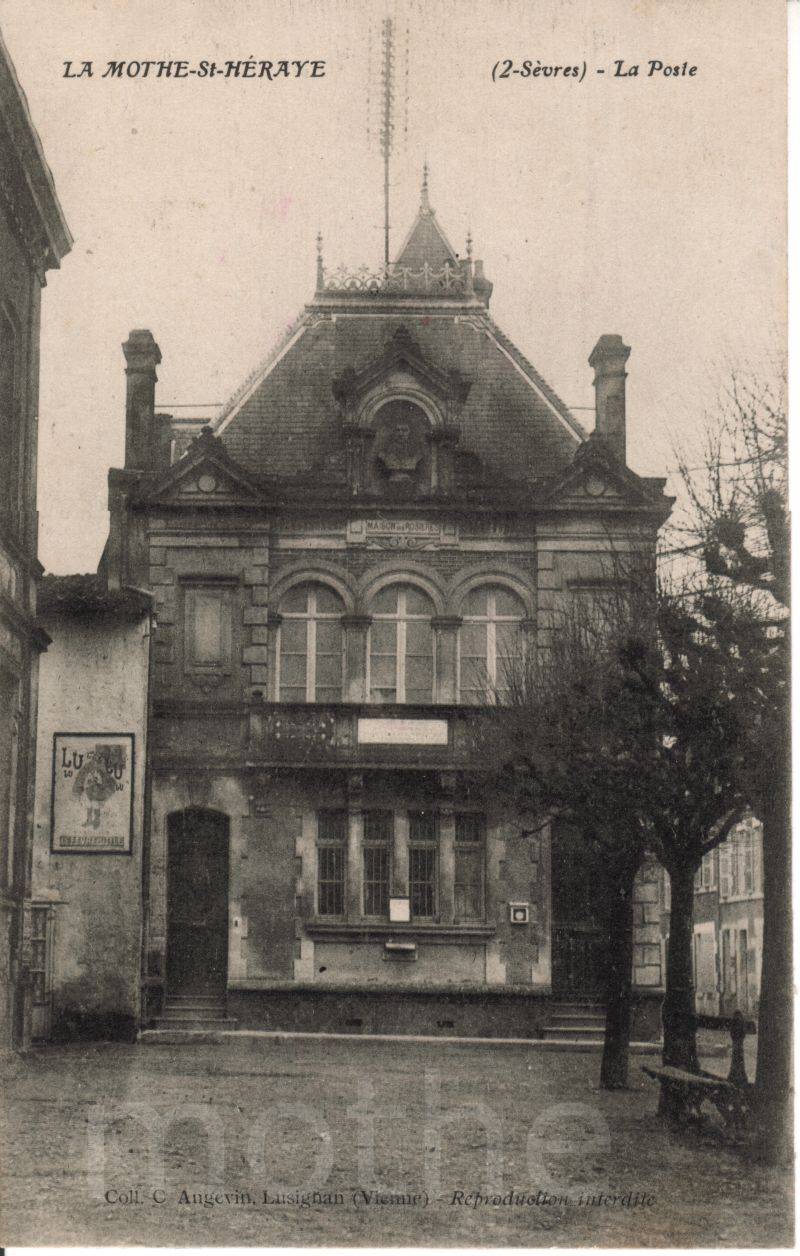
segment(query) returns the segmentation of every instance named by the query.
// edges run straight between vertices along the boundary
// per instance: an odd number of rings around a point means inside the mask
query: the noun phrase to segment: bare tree
[[[602,1072],[604,1084],[625,1084],[630,1021],[631,898],[634,878],[646,851],[656,856],[671,875],[672,905],[664,1008],[664,1063],[689,1070],[697,1067],[691,940],[695,873],[704,855],[724,840],[747,806],[739,784],[743,737],[740,716],[727,684],[728,660],[721,650],[715,627],[692,584],[667,589],[655,580],[651,554],[614,561],[614,576],[581,608],[567,605],[554,630],[551,645],[530,658],[512,688],[506,782],[528,812],[556,813],[570,820],[583,833],[588,855],[598,856],[606,875],[597,883],[607,908],[609,975],[606,1044]],[[661,1110],[678,1117],[673,1092],[664,1090]]]
[[[772,1160],[787,1156],[791,1148],[792,1028],[790,777],[790,733],[788,439],[785,379],[777,372],[775,384],[736,374],[725,392],[720,411],[706,428],[704,465],[693,469],[683,457],[681,466],[688,506],[674,533],[675,547],[699,558],[705,578],[705,608],[718,637],[728,643],[729,683],[749,734],[741,775],[742,788],[763,826],[764,880],[764,930],[756,1087],[763,1150]]]

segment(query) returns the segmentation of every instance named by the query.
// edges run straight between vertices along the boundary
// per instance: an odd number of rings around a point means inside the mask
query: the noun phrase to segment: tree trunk
[[[779,795],[772,806],[763,808],[763,944],[755,1093],[759,1143],[762,1154],[774,1164],[791,1159],[792,1133],[792,1017],[793,997],[792,974],[792,907],[791,840],[788,799]]]
[[[671,885],[670,933],[667,957],[666,990],[662,1012],[664,1041],[663,1054],[663,1065],[691,1071],[697,1070],[696,1025],[692,963],[694,898],[694,866],[684,863],[669,869]],[[677,1119],[683,1118],[684,1110],[674,1087],[663,1084],[658,1114]]]
[[[633,904],[634,882],[639,863],[638,857],[621,868],[610,889],[607,923],[608,972],[606,991],[606,1018],[600,1080],[601,1087],[607,1089],[627,1088],[631,1026],[631,995],[633,939]]]

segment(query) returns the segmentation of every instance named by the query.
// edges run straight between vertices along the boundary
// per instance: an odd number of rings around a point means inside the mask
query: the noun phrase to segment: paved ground
[[[709,1134],[673,1136],[653,1121],[658,1092],[634,1060],[631,1092],[611,1094],[596,1089],[599,1056],[492,1047],[304,1040],[287,1043],[240,1041],[230,1048],[100,1045],[41,1049],[14,1064],[5,1090],[7,1171],[1,1236],[4,1245],[210,1245],[377,1244],[458,1245],[771,1246],[791,1243],[789,1184],[781,1175],[748,1164]],[[707,1066],[725,1073],[728,1062],[716,1057]]]

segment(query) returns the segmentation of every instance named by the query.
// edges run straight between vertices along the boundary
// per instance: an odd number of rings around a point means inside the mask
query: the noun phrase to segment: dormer
[[[372,495],[396,501],[449,494],[453,482],[452,451],[459,441],[459,416],[471,384],[455,371],[445,372],[427,362],[407,328],[401,323],[392,334],[384,353],[360,371],[347,370],[332,383],[347,448],[347,479],[352,495]]]

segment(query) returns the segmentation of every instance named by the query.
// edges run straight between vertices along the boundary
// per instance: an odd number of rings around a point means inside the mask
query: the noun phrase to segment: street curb
[[[164,1030],[152,1029],[139,1031],[138,1041],[145,1044],[192,1045],[227,1043],[238,1040],[308,1041],[370,1042],[505,1047],[525,1047],[535,1051],[554,1052],[593,1052],[602,1050],[603,1040],[566,1042],[541,1039],[513,1038],[465,1037],[437,1035],[389,1034],[353,1034],[329,1032],[252,1030]],[[631,1042],[630,1051],[637,1054],[661,1054],[663,1047],[662,1042]]]

